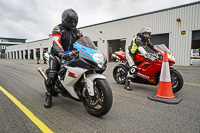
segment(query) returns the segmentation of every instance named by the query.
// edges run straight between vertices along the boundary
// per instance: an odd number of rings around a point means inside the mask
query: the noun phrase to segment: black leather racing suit
[[[73,45],[82,35],[81,35],[79,30],[75,28],[76,29],[69,29],[64,27],[63,24],[59,24],[54,28],[52,33],[53,43],[51,48],[51,52],[49,60],[49,67],[47,70],[47,75],[48,79],[46,83],[46,87],[47,91],[51,94],[53,92],[54,88],[55,82],[57,80],[59,69],[60,71],[60,61],[61,57],[64,53],[64,51],[67,51],[74,50]]]

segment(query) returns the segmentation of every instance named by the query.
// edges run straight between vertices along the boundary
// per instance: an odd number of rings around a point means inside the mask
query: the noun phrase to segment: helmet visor
[[[64,21],[69,28],[75,28],[77,26],[78,18],[74,18],[69,16],[67,17],[66,18]]]

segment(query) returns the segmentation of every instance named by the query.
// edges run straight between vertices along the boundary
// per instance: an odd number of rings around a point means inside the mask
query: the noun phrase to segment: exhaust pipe
[[[47,81],[47,77],[46,74],[45,74],[43,69],[41,68],[43,67],[39,67],[38,70],[39,73],[41,74],[45,81]]]

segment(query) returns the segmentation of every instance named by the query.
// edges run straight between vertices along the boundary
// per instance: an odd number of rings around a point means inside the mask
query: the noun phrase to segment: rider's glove
[[[151,54],[149,58],[151,61],[155,61],[157,59],[152,55]]]
[[[147,53],[145,54],[145,58],[152,60],[150,61],[155,61],[156,59],[154,56]]]
[[[73,52],[70,56],[73,58],[78,58],[79,56],[79,51],[75,51],[77,52]]]
[[[61,54],[61,58],[65,60],[71,59],[71,56],[68,54],[63,54],[65,53]]]
[[[149,57],[151,56],[147,53],[145,53],[144,57],[147,59],[151,58]]]

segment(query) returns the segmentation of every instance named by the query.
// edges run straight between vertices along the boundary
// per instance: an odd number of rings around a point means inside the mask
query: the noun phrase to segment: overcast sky
[[[31,41],[43,39],[48,38],[48,35],[51,34],[53,28],[61,22],[61,18],[62,12],[66,9],[70,8],[74,9],[77,13],[79,17],[78,27],[88,26],[89,25],[103,22],[135,15],[168,8],[186,4],[191,3],[198,1],[199,0],[0,0],[0,37],[4,37],[21,38],[27,39],[27,41]]]

